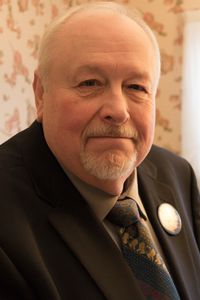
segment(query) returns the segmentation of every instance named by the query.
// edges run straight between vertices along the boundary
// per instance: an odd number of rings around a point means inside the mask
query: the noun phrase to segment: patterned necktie
[[[141,215],[142,217],[143,215],[138,205],[133,199],[128,198],[123,200],[118,200],[114,207],[108,215],[108,219],[120,227],[119,233],[121,241],[121,246],[122,252],[130,267],[137,279],[144,294],[148,300],[180,300],[180,298],[170,275],[167,270],[165,265],[161,257],[157,251],[149,234],[148,231],[142,221]]]

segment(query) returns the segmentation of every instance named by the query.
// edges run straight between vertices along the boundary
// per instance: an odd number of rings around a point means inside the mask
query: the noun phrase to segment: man
[[[116,226],[106,218],[119,198],[130,197],[136,200],[146,218],[145,225],[150,232],[157,247],[165,262],[180,298],[186,300],[200,300],[199,274],[200,270],[200,200],[193,171],[186,161],[165,150],[152,146],[155,121],[155,98],[160,69],[159,52],[155,39],[150,30],[137,15],[129,15],[124,8],[114,3],[99,3],[85,5],[71,9],[63,18],[56,21],[47,31],[42,41],[39,57],[39,64],[35,73],[34,88],[37,111],[37,119],[30,128],[20,133],[2,145],[0,151],[0,239],[1,243],[0,258],[0,299],[43,299],[53,300],[80,299],[139,300],[146,299],[134,275],[123,257]],[[159,210],[164,202],[170,205],[174,216],[170,224],[164,222],[166,211]]]

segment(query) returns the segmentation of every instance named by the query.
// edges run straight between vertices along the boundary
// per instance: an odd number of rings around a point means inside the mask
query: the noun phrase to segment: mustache
[[[133,127],[121,126],[116,126],[105,125],[101,126],[88,128],[87,129],[84,133],[84,138],[97,137],[106,137],[123,138],[127,138],[132,139],[136,141],[138,138],[138,133]]]

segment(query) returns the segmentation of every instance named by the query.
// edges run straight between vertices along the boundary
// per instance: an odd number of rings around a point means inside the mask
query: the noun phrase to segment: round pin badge
[[[164,203],[160,205],[158,209],[158,214],[159,220],[162,226],[167,233],[171,235],[177,235],[180,233],[182,226],[182,224],[180,216],[178,212],[171,204],[167,203]]]

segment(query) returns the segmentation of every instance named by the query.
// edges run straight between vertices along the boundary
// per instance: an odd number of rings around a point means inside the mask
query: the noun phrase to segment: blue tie
[[[122,200],[118,200],[114,207],[109,213],[107,218],[120,227],[119,232],[121,243],[121,249],[124,256],[137,279],[144,294],[148,300],[180,300],[178,293],[170,275],[160,255],[156,249],[150,236],[141,218],[142,213],[135,200],[129,198]]]

